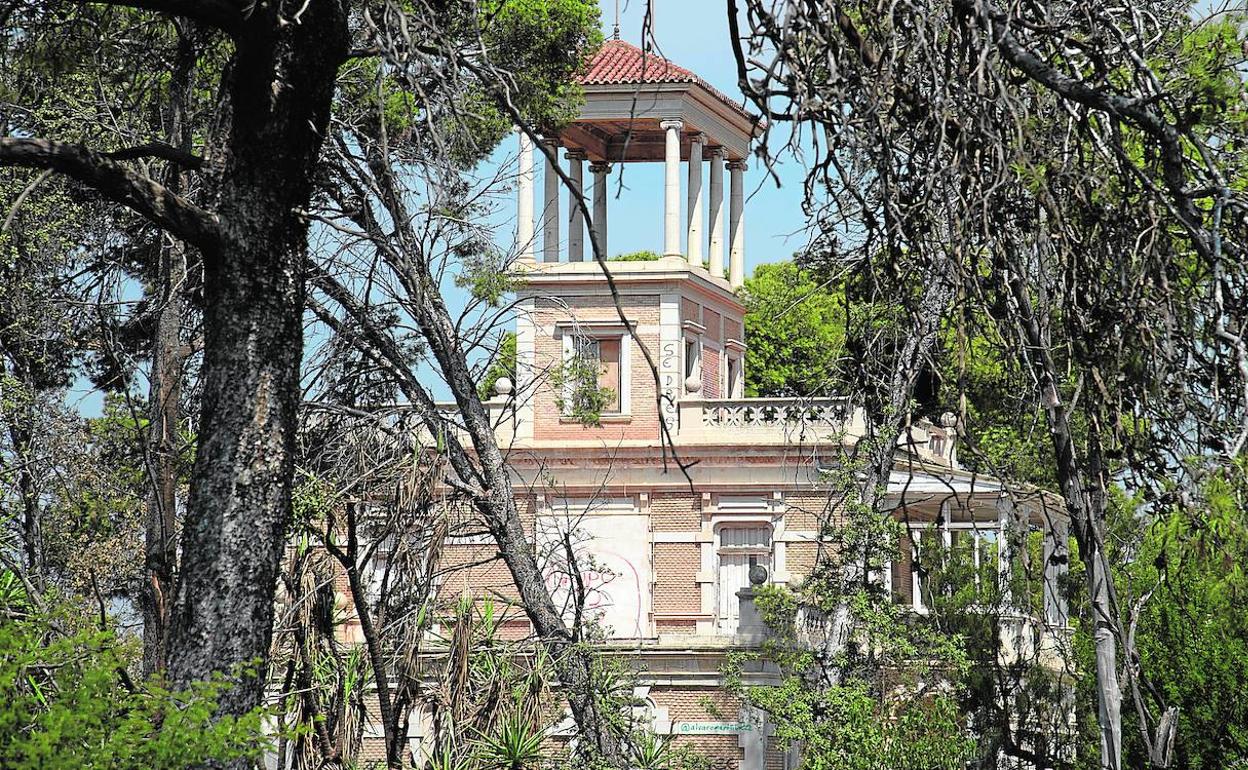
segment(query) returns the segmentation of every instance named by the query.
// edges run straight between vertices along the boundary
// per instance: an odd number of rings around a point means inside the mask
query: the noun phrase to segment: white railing
[[[792,441],[823,441],[843,438],[847,434],[859,435],[854,430],[860,426],[860,415],[851,411],[846,400],[837,398],[816,399],[796,398],[686,399],[680,401],[679,435],[684,440],[714,439],[724,441],[756,442],[765,439]]]
[[[843,399],[758,398],[702,400],[702,419],[704,425],[722,427],[769,428],[810,426],[832,428],[837,428],[844,425],[848,403]]]

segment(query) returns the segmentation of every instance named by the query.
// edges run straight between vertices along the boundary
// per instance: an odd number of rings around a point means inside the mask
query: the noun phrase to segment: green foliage
[[[843,292],[820,283],[814,274],[790,262],[760,265],[743,286],[746,308],[745,331],[749,344],[746,356],[746,396],[804,396],[827,395],[835,392],[838,379],[838,361],[846,351],[846,306]]]
[[[962,313],[945,321],[941,332],[935,372],[940,382],[933,402],[927,406],[933,414],[948,411],[966,418],[959,428],[963,449],[958,456],[963,466],[1010,480],[1052,487],[1056,484],[1053,451],[1043,412],[1033,397],[1028,373],[1019,371],[1016,362],[994,323],[983,315],[964,308]]]
[[[456,90],[433,98],[408,86],[414,78],[411,72],[397,70],[377,57],[350,61],[340,73],[336,112],[363,137],[378,138],[384,134],[391,149],[401,149],[406,142],[419,151],[431,126],[438,132],[438,150],[462,167],[470,167],[485,157],[510,132],[513,120],[503,106],[504,97],[515,107],[529,124],[547,130],[560,128],[575,116],[582,94],[573,77],[602,43],[595,0],[485,0],[479,3],[449,6],[439,22],[449,43],[455,41],[474,52],[484,44],[490,64],[507,80],[506,97],[498,89],[499,83],[482,81],[462,71],[457,78],[440,73],[433,77],[444,87]]]
[[[488,400],[494,397],[494,387],[498,380],[503,377],[510,379],[514,387],[516,381],[517,339],[514,332],[509,332],[504,335],[497,352],[482,378],[478,388],[479,397],[484,400]]]
[[[474,300],[486,303],[492,307],[498,307],[505,293],[513,291],[521,285],[522,281],[509,273],[502,255],[483,243],[461,244],[461,271],[454,278],[455,285],[462,288],[467,288]]]
[[[832,551],[843,555],[837,564],[821,563],[797,588],[766,587],[755,601],[763,619],[773,632],[759,656],[778,666],[781,681],[777,685],[744,686],[741,674],[751,654],[732,655],[725,674],[728,686],[765,713],[780,744],[800,743],[804,767],[813,770],[926,770],[963,768],[974,753],[976,740],[968,733],[958,704],[969,663],[960,638],[896,605],[880,581],[869,578],[897,556],[901,526],[889,516],[880,517],[861,500],[851,467],[828,475],[831,486],[844,498],[843,520],[826,526],[822,535]],[[842,644],[833,643],[838,627],[846,628]]]
[[[636,770],[666,770],[673,765],[673,746],[672,741],[650,733],[646,733],[637,741],[632,750],[631,765]]]
[[[1132,558],[1118,563],[1116,579],[1130,597],[1153,592],[1141,608],[1136,632],[1141,671],[1166,705],[1179,707],[1178,734],[1175,743],[1175,766],[1197,770],[1233,767],[1248,763],[1248,574],[1248,457],[1240,460],[1210,476],[1203,485],[1203,503],[1197,510],[1173,510],[1153,519],[1138,539]],[[1127,765],[1145,766],[1147,755],[1136,728],[1136,716],[1125,709],[1124,750]],[[1142,521],[1139,509],[1124,504],[1117,515],[1130,519],[1137,534]]]
[[[134,685],[123,675],[134,654],[111,633],[89,630],[68,632],[69,618],[36,613],[25,596],[4,590],[6,620],[0,626],[0,766],[14,770],[92,770],[135,770],[188,768],[239,758],[257,759],[267,745],[262,737],[262,712],[255,711],[241,717],[216,718],[217,700],[231,685],[223,679],[197,684],[187,691],[173,691],[156,681]],[[11,574],[2,573],[0,583],[11,585]]]
[[[532,123],[545,127],[559,127],[574,117],[581,98],[580,89],[571,79],[602,44],[597,0],[485,0],[480,4],[487,45],[498,66],[514,75],[512,99]]]
[[[602,364],[595,358],[577,354],[552,369],[549,376],[550,386],[554,389],[556,405],[565,416],[587,427],[600,425],[603,412],[615,397],[614,390],[599,386],[599,378],[602,372]]]
[[[147,503],[145,497],[147,474],[141,447],[146,433],[145,403],[130,403],[123,396],[110,395],[105,398],[102,416],[86,419],[67,414],[56,427],[60,434],[49,451],[57,453],[55,471],[58,483],[50,487],[44,498],[41,524],[46,574],[64,591],[79,596],[93,596],[98,591],[106,596],[137,595],[142,568],[142,536]],[[178,468],[180,482],[190,473],[190,457],[183,457]]]
[[[657,261],[663,258],[662,255],[650,250],[641,250],[618,255],[610,258],[609,261],[618,262],[644,262]]]
[[[474,754],[480,768],[484,770],[534,770],[542,764],[546,756],[543,746],[545,739],[544,731],[535,725],[520,712],[514,710],[479,736]]]

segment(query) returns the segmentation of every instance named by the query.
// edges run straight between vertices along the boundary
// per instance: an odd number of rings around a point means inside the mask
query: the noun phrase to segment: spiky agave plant
[[[544,748],[545,732],[523,713],[519,703],[515,703],[504,718],[498,721],[489,732],[481,732],[475,744],[473,755],[482,770],[536,770],[547,758]]]
[[[668,770],[672,765],[671,741],[649,732],[644,732],[632,743],[632,754],[631,763],[634,770]]]

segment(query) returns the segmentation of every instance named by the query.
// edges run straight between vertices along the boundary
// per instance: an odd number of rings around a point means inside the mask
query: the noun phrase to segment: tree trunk
[[[594,675],[595,652],[579,642],[580,628],[568,628],[555,605],[517,511],[508,465],[495,439],[494,429],[458,343],[450,316],[441,297],[427,281],[411,285],[424,300],[418,304],[417,319],[448,382],[476,452],[487,487],[486,498],[478,502],[516,586],[525,611],[550,655],[578,728],[580,739],[590,747],[585,756],[597,758],[610,767],[625,767],[620,738],[611,727],[609,715],[602,713]]]
[[[874,516],[885,517],[893,515],[886,507],[888,486],[897,451],[897,441],[911,420],[910,406],[916,383],[936,344],[941,321],[954,296],[952,264],[947,255],[935,251],[930,269],[930,278],[911,319],[912,325],[901,348],[897,353],[888,381],[875,387],[865,378],[861,396],[866,414],[866,435],[861,438],[856,448],[861,462],[857,488],[860,504]],[[841,600],[833,612],[831,628],[822,646],[821,656],[824,661],[835,661],[844,651],[851,635],[854,619],[847,601]],[[867,581],[873,579],[864,564],[872,544],[865,544],[859,558],[839,561],[841,555],[829,555],[840,563],[830,565],[831,569],[842,570],[847,580]],[[824,665],[821,670],[825,686],[839,686],[843,673],[838,666]],[[867,355],[879,355],[881,351],[868,351]]]
[[[149,675],[165,669],[170,611],[174,594],[177,553],[175,537],[179,409],[183,358],[181,347],[182,316],[184,311],[181,288],[186,276],[185,249],[180,242],[162,248],[161,285],[163,301],[159,312],[153,341],[149,400],[150,418],[148,438],[150,485],[145,531],[145,559],[146,579],[141,596],[143,615],[143,672]]]
[[[10,437],[19,469],[17,473],[18,481],[17,485],[22,507],[22,538],[28,579],[34,586],[41,588],[45,585],[46,575],[42,531],[42,510],[39,504],[39,491],[33,464],[34,460],[32,451],[34,419],[34,406],[24,402],[18,409],[20,416],[16,416],[10,429]],[[35,399],[35,391],[31,388],[21,398]]]
[[[183,368],[185,361],[181,340],[185,308],[183,287],[187,276],[186,247],[179,239],[168,239],[161,249],[157,290],[161,299],[152,343],[147,450],[149,461],[149,492],[145,526],[145,564],[146,578],[140,598],[143,612],[143,673],[149,675],[165,670],[171,605],[174,597],[177,562],[176,532],[178,432]],[[196,50],[187,32],[178,28],[178,55],[172,75],[170,114],[170,145],[190,154],[192,150],[188,111]],[[175,194],[185,195],[188,180],[185,171],[177,167],[170,172],[168,185]]]
[[[1020,275],[998,265],[997,271],[1016,307],[1018,325],[1028,349],[1021,357],[1031,366],[1037,377],[1055,451],[1057,475],[1081,558],[1087,566],[1087,583],[1093,626],[1100,740],[1100,767],[1104,770],[1118,770],[1121,766],[1121,689],[1118,677],[1115,630],[1118,622],[1112,577],[1104,552],[1102,532],[1105,510],[1101,465],[1095,452],[1089,451],[1087,474],[1080,466],[1074,434],[1058,388],[1059,374],[1050,354],[1051,341],[1044,323],[1033,307],[1028,289]]]
[[[347,53],[346,10],[338,0],[308,0],[295,19],[277,15],[288,7],[256,6],[237,34],[227,82],[229,125],[217,206],[222,236],[220,246],[204,255],[205,342],[197,452],[182,539],[182,562],[168,650],[171,678],[181,685],[218,673],[265,663],[271,640],[275,586],[289,517],[301,354],[307,224],[301,213],[311,196],[313,175],[330,110],[337,70]],[[262,668],[220,696],[220,713],[241,714],[259,705],[265,685]]]
[[[480,479],[484,492],[473,501],[487,524],[516,586],[523,607],[551,659],[577,725],[582,755],[611,767],[626,767],[620,736],[613,728],[608,714],[602,713],[594,672],[596,653],[580,641],[578,628],[568,628],[555,605],[517,511],[515,497],[507,462],[496,441],[494,427],[478,393],[476,382],[462,349],[460,336],[428,267],[414,260],[401,259],[387,248],[383,248],[407,295],[406,308],[414,317],[452,392],[477,459],[475,467],[455,437],[448,438],[450,463],[463,479]],[[382,331],[376,327],[346,289],[324,275],[317,285],[344,307],[360,329],[355,329],[381,360],[388,360],[399,379],[399,386],[412,403],[421,404],[433,415],[433,403]],[[411,222],[387,159],[376,154],[368,160],[389,215],[401,231]],[[359,223],[377,244],[386,245],[388,234],[375,230],[375,223],[363,218]]]

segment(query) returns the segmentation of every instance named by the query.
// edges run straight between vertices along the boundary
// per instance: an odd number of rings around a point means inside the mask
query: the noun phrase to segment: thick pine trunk
[[[276,17],[274,9],[259,5],[237,36],[228,85],[229,130],[217,206],[223,235],[220,248],[204,256],[205,342],[197,452],[182,539],[182,563],[169,643],[169,670],[174,683],[183,684],[236,668],[264,664],[271,640],[275,584],[289,517],[301,353],[307,224],[300,211],[308,205],[315,166],[328,118],[337,70],[348,48],[345,11],[337,0],[309,0],[296,20]],[[223,694],[218,709],[225,714],[244,713],[262,702],[263,670]]]

